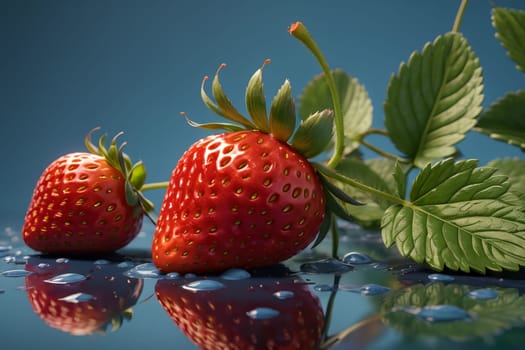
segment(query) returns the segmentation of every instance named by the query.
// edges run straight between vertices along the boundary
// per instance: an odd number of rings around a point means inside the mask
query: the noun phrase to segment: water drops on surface
[[[353,268],[352,266],[341,261],[333,258],[328,258],[330,259],[326,259],[314,262],[310,262],[302,264],[300,268],[302,272],[309,273],[317,273],[321,274],[328,273],[335,273],[340,274],[345,273],[352,270]]]
[[[499,294],[498,291],[490,288],[485,288],[481,289],[471,290],[468,294],[469,297],[474,299],[481,300],[488,300],[497,298]]]
[[[93,262],[95,263],[93,264],[98,265],[105,265],[110,264],[110,261],[105,259],[99,259]]]
[[[280,312],[274,309],[263,307],[259,307],[261,308],[256,308],[247,312],[246,315],[251,318],[255,320],[261,320],[270,319],[278,316]]]
[[[275,296],[275,297],[281,300],[283,300],[293,298],[294,294],[292,291],[284,290],[280,291],[278,291],[272,294]]]
[[[149,278],[156,279],[161,277],[161,273],[153,263],[145,263],[136,266],[132,268],[124,273],[128,277],[141,279],[145,278]]]
[[[367,264],[371,264],[373,261],[370,257],[364,254],[357,252],[350,252],[346,254],[345,254],[342,260],[343,262],[347,264],[358,265]]]
[[[425,321],[430,322],[441,322],[462,321],[466,321],[471,320],[471,316],[463,309],[453,305],[443,304],[445,305],[434,305],[422,307],[407,307],[402,309],[402,310],[415,316]]]
[[[71,303],[75,303],[86,302],[92,300],[94,297],[92,295],[80,292],[80,293],[71,294],[71,295],[61,298],[57,299],[59,300],[64,301]]]
[[[184,276],[184,278],[188,279],[192,279],[197,277],[197,275],[193,273],[186,273]]]
[[[198,292],[199,291],[211,291],[220,289],[225,287],[225,285],[219,281],[213,280],[203,279],[205,280],[201,280],[193,281],[187,284],[183,285],[182,289],[183,288],[187,290]]]
[[[40,269],[45,269],[50,267],[51,265],[47,263],[40,263],[36,266]]]
[[[16,258],[17,257],[13,256],[8,255],[10,256],[5,256],[3,259],[4,262],[9,264],[14,263],[15,263],[16,259]]]
[[[371,296],[375,296],[384,294],[389,292],[391,289],[387,287],[381,285],[373,284],[366,284],[362,286],[353,290],[354,291],[359,293],[362,295]]]
[[[16,270],[10,270],[0,273],[1,276],[8,277],[24,277],[32,274],[32,272],[24,270],[18,269]]]
[[[450,282],[455,280],[456,279],[452,276],[444,274],[438,273],[432,273],[434,274],[430,274],[426,277],[430,280],[436,282]]]
[[[173,279],[180,278],[180,274],[177,272],[171,272],[165,275],[167,276],[164,276],[168,279]]]
[[[64,264],[69,262],[69,259],[67,258],[57,258],[55,261],[60,264],[64,263]]]
[[[324,284],[316,284],[313,288],[315,291],[320,292],[330,292],[334,290],[333,286],[332,285]]]
[[[67,273],[59,275],[53,277],[49,279],[44,280],[44,282],[52,284],[64,284],[77,283],[82,281],[86,279],[86,276],[80,274],[74,273]]]
[[[12,246],[6,245],[0,245],[0,256],[4,256],[10,253]]]
[[[132,268],[136,265],[130,261],[122,261],[124,262],[120,262],[117,266],[117,267],[122,268]]]
[[[236,268],[232,268],[225,271],[220,275],[220,278],[227,280],[238,280],[247,279],[251,277],[251,274],[247,271],[243,269]]]

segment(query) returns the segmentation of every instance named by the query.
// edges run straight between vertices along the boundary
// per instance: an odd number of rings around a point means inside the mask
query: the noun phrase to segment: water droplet
[[[325,284],[317,284],[313,287],[315,291],[320,292],[328,292],[333,291],[333,286]]]
[[[175,279],[180,277],[180,274],[177,272],[171,272],[167,274],[166,275],[165,277],[169,279]]]
[[[184,278],[188,279],[192,279],[197,277],[197,275],[193,273],[186,273],[184,276]]]
[[[5,292],[5,290],[1,289],[0,290],[0,294],[6,293]]]
[[[105,259],[100,259],[93,262],[95,263],[93,264],[98,265],[105,265],[110,264],[110,261],[109,261]]]
[[[65,301],[71,303],[75,303],[86,302],[92,300],[94,297],[92,295],[83,293],[76,293],[59,299],[57,300]]]
[[[120,262],[117,266],[117,267],[122,268],[131,268],[135,266],[132,262],[128,261],[122,261],[124,262]]]
[[[57,258],[55,261],[58,263],[63,264],[68,263],[69,261],[69,259],[67,258]]]
[[[294,295],[295,294],[291,291],[283,290],[282,291],[278,291],[273,294],[275,297],[281,300],[289,299],[293,297]]]
[[[402,310],[414,315],[419,318],[424,320],[428,322],[440,322],[461,321],[465,321],[471,319],[470,315],[464,310],[460,308],[453,305],[432,305],[434,306],[416,307],[407,307]]]
[[[161,277],[161,273],[160,272],[153,263],[145,263],[136,266],[125,272],[124,274],[129,277],[142,279],[145,278],[149,278],[156,279]]]
[[[32,274],[34,273],[29,271],[23,270],[8,270],[10,271],[5,271],[1,273],[0,274],[1,275],[5,277],[24,277]]]
[[[485,288],[483,289],[479,289],[470,291],[468,294],[469,297],[474,299],[481,300],[487,300],[494,299],[498,297],[498,291],[489,288]]]
[[[452,276],[444,274],[436,273],[435,273],[427,276],[428,279],[432,281],[439,282],[450,282],[455,280],[456,279]]]
[[[356,291],[363,295],[372,296],[381,295],[386,293],[390,291],[391,289],[387,287],[375,284],[366,284],[355,290]]]
[[[239,280],[246,279],[251,277],[251,274],[247,271],[243,269],[236,268],[232,268],[225,271],[220,275],[220,278],[227,280]]]
[[[3,261],[9,264],[10,263],[15,263],[16,259],[16,257],[12,256],[7,256],[3,258]]]
[[[50,267],[50,264],[46,263],[40,263],[36,266],[40,269],[45,269]]]
[[[259,320],[270,319],[278,316],[279,315],[279,311],[270,308],[260,307],[247,312],[246,315],[251,318],[255,320]]]
[[[49,279],[45,280],[45,282],[53,284],[63,284],[76,283],[85,280],[86,278],[85,276],[80,274],[74,273],[66,273],[64,274],[58,275]]]
[[[364,264],[369,264],[373,262],[371,258],[368,256],[364,254],[357,252],[350,252],[343,256],[342,261],[347,264],[359,265]]]
[[[184,285],[183,286],[184,289],[192,291],[211,291],[220,289],[225,287],[226,286],[222,283],[218,281],[214,280],[197,280]]]
[[[309,273],[317,273],[321,274],[328,273],[344,273],[352,270],[353,268],[352,266],[342,262],[339,260],[332,258],[314,262],[310,262],[302,264],[300,268],[302,272]]]
[[[11,251],[12,247],[13,246],[0,246],[0,256],[4,256],[8,254]]]

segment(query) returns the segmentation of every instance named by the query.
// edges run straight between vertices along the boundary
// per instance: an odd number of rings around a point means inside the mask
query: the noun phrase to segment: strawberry
[[[332,212],[346,215],[333,195],[342,200],[353,202],[319,174],[307,158],[316,156],[325,150],[332,137],[332,123],[331,112],[326,110],[312,114],[295,129],[296,120],[294,103],[289,82],[285,81],[272,102],[269,119],[267,116],[262,81],[262,67],[251,77],[246,94],[246,104],[252,120],[245,118],[234,108],[222,90],[217,71],[212,86],[215,103],[204,92],[204,78],[201,94],[205,103],[212,111],[240,125],[223,123],[199,124],[187,119],[190,125],[211,129],[226,128],[227,132],[206,137],[192,145],[182,156],[174,169],[160,210],[152,246],[153,263],[163,272],[200,273],[219,271],[234,267],[247,269],[274,264],[289,258],[312,243],[316,237],[323,238],[331,221]],[[295,134],[291,142],[287,142],[295,130]]]
[[[131,160],[116,144],[117,134],[108,149],[104,148],[105,135],[101,137],[98,147],[92,144],[90,140],[91,131],[85,139],[86,146],[90,152],[79,152],[64,155],[52,162],[41,175],[36,185],[26,214],[22,232],[25,243],[34,250],[50,253],[91,254],[109,253],[125,246],[137,235],[141,227],[144,213],[152,209],[152,204],[139,192],[145,181],[145,170],[142,161],[132,165]]]
[[[319,344],[324,323],[322,307],[319,300],[310,290],[307,284],[296,277],[284,276],[276,276],[274,272],[272,277],[258,276],[237,280],[229,280],[218,277],[209,277],[204,280],[164,279],[158,280],[155,289],[156,295],[159,302],[181,331],[201,349],[205,350],[226,349],[236,350],[277,349],[314,349]],[[209,282],[218,289],[196,291],[194,287],[203,282]]]
[[[131,307],[136,304],[141,294],[143,286],[143,280],[129,278],[123,275],[125,269],[114,263],[102,264],[95,264],[94,261],[76,260],[65,263],[56,262],[56,260],[37,257],[31,257],[26,264],[26,270],[34,273],[25,277],[25,284],[27,295],[34,312],[50,327],[75,335],[87,335],[95,333],[104,333],[110,325],[112,332],[118,329],[124,319],[130,319],[132,312]],[[63,284],[51,283],[53,279],[68,273],[74,273],[85,277],[84,280]]]

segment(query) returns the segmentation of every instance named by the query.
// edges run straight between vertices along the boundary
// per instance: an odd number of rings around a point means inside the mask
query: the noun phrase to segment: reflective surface
[[[130,246],[114,255],[81,260],[65,257],[41,256],[23,246],[16,231],[3,227],[0,237],[0,305],[2,311],[0,326],[0,343],[10,349],[42,348],[109,349],[117,346],[128,349],[142,349],[155,346],[176,349],[221,348],[242,349],[253,348],[305,349],[314,346],[330,349],[436,349],[446,347],[450,349],[503,347],[507,349],[519,349],[525,340],[523,329],[525,322],[525,281],[520,273],[479,276],[432,272],[399,258],[394,250],[386,250],[377,234],[344,225],[341,252],[345,252],[342,261],[329,259],[330,241],[313,251],[307,251],[281,265],[253,271],[233,269],[214,276],[160,274],[151,263],[148,251],[153,227],[148,226]]]

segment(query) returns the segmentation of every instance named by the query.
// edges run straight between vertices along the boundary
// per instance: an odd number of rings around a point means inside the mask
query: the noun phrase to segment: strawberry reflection
[[[28,297],[34,312],[50,327],[75,335],[87,335],[97,333],[103,334],[108,330],[114,331],[118,329],[124,320],[130,320],[132,313],[131,308],[137,301],[142,291],[143,280],[130,278],[122,274],[130,267],[106,261],[65,260],[37,257],[31,257],[26,264],[26,270],[34,273],[25,277],[25,284]]]
[[[283,269],[277,273],[273,268],[272,271],[265,270],[253,271],[250,278],[226,276],[199,277],[190,279],[180,278],[158,280],[155,289],[157,298],[167,313],[186,336],[202,349],[312,349],[317,347],[320,341],[324,321],[322,307],[318,298],[310,290],[309,286],[297,276],[293,276]]]

